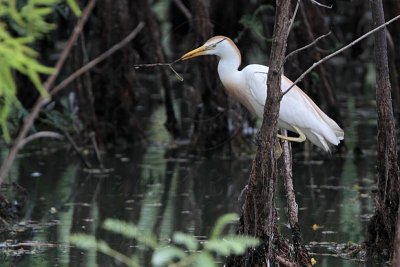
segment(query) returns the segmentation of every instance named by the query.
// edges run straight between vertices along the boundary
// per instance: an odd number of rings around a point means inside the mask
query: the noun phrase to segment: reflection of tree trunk
[[[287,43],[287,33],[289,26],[290,1],[276,1],[276,22],[275,22],[268,77],[268,97],[264,109],[263,123],[261,127],[256,156],[253,162],[252,169],[247,187],[247,192],[239,225],[239,233],[259,237],[262,243],[258,249],[249,250],[245,256],[229,257],[227,266],[269,266],[279,253],[273,250],[272,243],[277,249],[286,243],[281,241],[276,222],[277,216],[275,201],[276,185],[276,181],[278,174],[275,151],[277,128],[276,126],[278,117],[280,92],[280,85],[282,70],[281,68],[285,54]],[[290,259],[290,255],[283,256]]]
[[[85,174],[81,172],[75,176],[75,183],[81,185],[76,195],[72,201],[75,205],[69,208],[73,209],[73,214],[71,222],[70,234],[84,233],[90,235],[94,233],[93,224],[91,220],[96,221],[97,218],[92,218],[93,210],[97,207],[94,205],[94,199],[96,199],[100,188],[101,184],[100,180],[90,177]],[[78,263],[87,262],[87,257],[86,253],[82,253],[83,250],[72,247],[68,257],[70,257],[69,266],[73,267]],[[94,179],[95,183],[91,183]]]
[[[395,234],[396,223],[398,212],[400,192],[399,185],[399,173],[397,161],[397,143],[391,97],[391,87],[389,79],[389,74],[385,28],[374,34],[375,48],[375,59],[377,74],[377,87],[376,92],[378,116],[378,158],[377,162],[378,176],[378,191],[375,198],[376,211],[369,224],[369,252],[372,256],[381,254],[387,259],[391,258],[393,251],[393,245]],[[373,23],[375,27],[384,23],[383,5],[381,0],[370,0],[373,17]]]

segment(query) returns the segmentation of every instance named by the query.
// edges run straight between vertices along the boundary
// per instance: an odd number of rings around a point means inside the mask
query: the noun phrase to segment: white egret
[[[222,36],[216,36],[211,38],[202,46],[187,53],[179,59],[184,60],[203,55],[215,55],[219,57],[218,70],[219,77],[225,88],[231,95],[248,109],[252,113],[257,116],[262,118],[267,94],[267,88],[266,81],[269,68],[267,66],[256,64],[251,64],[240,70],[241,58],[240,51],[230,38]],[[307,138],[314,144],[319,147],[328,152],[330,149],[330,145],[338,145],[344,138],[344,133],[337,123],[329,117],[298,87],[294,86],[288,93],[284,95],[281,101],[278,122],[278,127],[300,134],[298,138],[278,136],[289,141],[303,142]],[[282,76],[281,87],[281,91],[285,91],[294,83],[286,77]]]

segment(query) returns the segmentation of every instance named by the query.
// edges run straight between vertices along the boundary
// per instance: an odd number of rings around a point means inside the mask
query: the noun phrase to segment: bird
[[[246,66],[240,70],[241,60],[241,54],[237,46],[229,37],[221,36],[214,36],[208,40],[201,46],[183,55],[179,60],[185,60],[204,55],[214,55],[219,58],[218,67],[218,71],[219,77],[226,91],[238,101],[255,116],[262,118],[268,90],[266,81],[269,68],[268,66],[257,64],[251,64]],[[296,85],[292,89],[285,94],[281,100],[278,120],[277,124],[278,128],[284,129],[298,134],[298,137],[287,137],[279,135],[277,136],[288,141],[302,142],[307,139],[312,143],[323,150],[329,152],[332,146],[337,146],[344,137],[344,132],[335,121],[327,115],[315,104],[311,98]],[[284,92],[294,84],[290,79],[282,74],[281,83],[281,90]]]

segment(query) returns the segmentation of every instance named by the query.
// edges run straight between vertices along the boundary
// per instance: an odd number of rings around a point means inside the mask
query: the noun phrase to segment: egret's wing
[[[253,105],[257,106],[256,110],[259,112],[256,112],[258,116],[262,117],[263,113],[263,109],[267,95],[267,83],[268,67],[263,65],[253,64],[248,66],[242,70],[245,76],[246,85],[252,96]]]
[[[283,127],[291,131],[291,126],[296,126],[323,137],[327,139],[331,144],[336,144],[343,139],[343,130],[331,119],[322,111],[316,105],[299,87],[294,86],[283,98],[280,105],[279,119]],[[267,86],[266,84],[268,71],[268,67],[254,64],[243,69],[246,79],[246,83],[254,99],[254,102],[259,106],[263,107],[267,96]],[[294,83],[282,75],[281,87],[283,92],[287,90]],[[257,115],[262,116],[263,109],[261,108]]]
[[[294,125],[302,128],[309,129],[313,132],[322,136],[331,143],[337,145],[342,138],[343,140],[343,132],[337,124],[322,111],[318,107],[299,87],[295,86],[283,97],[281,102],[280,119],[290,125]],[[285,91],[294,83],[287,78],[283,76],[281,86],[283,91]],[[342,134],[336,134],[340,130]]]

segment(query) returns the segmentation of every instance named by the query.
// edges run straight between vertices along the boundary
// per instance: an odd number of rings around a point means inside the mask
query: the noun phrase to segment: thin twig
[[[316,62],[304,72],[301,76],[296,79],[293,83],[286,91],[281,94],[281,98],[286,94],[299,82],[309,73],[316,67],[324,62],[337,55],[346,50],[370,35],[375,32],[383,28],[400,18],[400,14],[385,23],[381,25],[366,33],[360,37],[340,49]]]
[[[35,133],[23,139],[20,143],[20,148],[24,147],[26,144],[34,140],[41,138],[52,138],[62,140],[64,139],[63,135],[60,134],[56,132],[46,131],[42,131]]]
[[[53,85],[61,69],[70,53],[70,52],[83,29],[83,28],[87,21],[96,3],[96,0],[91,0],[87,5],[82,15],[74,29],[72,34],[68,41],[57,62],[55,66],[55,72],[48,78],[44,84],[45,88],[48,92]]]
[[[294,23],[294,21],[296,17],[297,13],[301,0],[297,0],[297,2],[292,18],[291,18],[289,27],[287,35],[289,36],[290,33]]]
[[[92,165],[87,160],[85,156],[82,152],[82,149],[78,147],[78,146],[71,136],[67,131],[64,131],[64,134],[77,154],[81,159],[86,168],[92,169]]]
[[[314,0],[310,0],[312,3],[325,8],[331,9],[333,6],[334,5],[330,5],[330,6],[317,2],[319,1]]]
[[[43,105],[49,101],[49,96],[40,96],[37,100],[32,110],[25,120],[23,125],[6,159],[3,163],[0,169],[0,185],[1,185],[11,166],[20,148],[20,144],[25,137],[32,126],[34,121],[39,113]],[[82,30],[90,15],[95,5],[96,0],[90,0],[85,9],[66,45],[60,56],[55,66],[55,72],[48,78],[44,84],[44,86],[47,91],[51,88],[61,69],[74,44]]]
[[[188,8],[183,4],[181,0],[173,0],[174,2],[181,11],[189,21],[191,21],[193,17]]]
[[[308,44],[307,45],[297,49],[291,52],[285,57],[283,65],[284,64],[285,64],[289,58],[298,53],[312,46],[317,43],[317,42],[323,38],[324,38],[330,35],[331,33],[330,31],[329,33],[322,35],[317,38],[312,42]]]
[[[104,60],[109,57],[114,53],[119,50],[126,45],[134,38],[136,37],[138,33],[142,30],[144,26],[144,22],[140,22],[133,31],[122,40],[118,43],[113,46],[105,52],[100,55],[83,66],[70,75],[59,84],[54,87],[51,91],[51,96],[52,96],[64,88],[69,84],[80,76],[88,71]]]
[[[159,63],[141,64],[137,64],[133,66],[135,67],[133,68],[138,69],[142,67],[152,67],[163,66],[167,66],[173,71],[179,81],[180,80],[182,82],[184,81],[183,77],[180,75],[178,73],[172,66],[174,64],[180,61],[181,61],[181,58],[170,63]]]
[[[103,170],[104,166],[101,154],[99,148],[97,144],[96,136],[95,132],[91,132],[93,133],[90,133],[90,137],[95,151],[96,157],[100,166],[101,170],[102,168]]]

